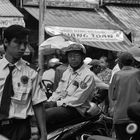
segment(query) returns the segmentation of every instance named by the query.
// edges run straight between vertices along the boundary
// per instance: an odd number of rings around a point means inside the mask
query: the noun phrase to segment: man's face
[[[83,63],[83,58],[81,57],[83,57],[81,53],[77,51],[72,51],[68,53],[68,61],[71,67],[74,68],[79,68]]]
[[[6,55],[7,55],[14,59],[20,59],[24,54],[27,44],[28,43],[27,38],[19,39],[13,38],[10,42],[6,41],[5,45],[7,49],[6,50]]]

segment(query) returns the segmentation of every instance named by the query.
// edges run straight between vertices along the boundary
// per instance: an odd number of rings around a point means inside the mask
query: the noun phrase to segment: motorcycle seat
[[[61,124],[59,125],[55,125],[55,129],[48,131],[51,132],[49,131],[54,131],[60,128],[61,129],[65,128],[63,127],[68,127],[72,125],[76,125],[76,124],[91,120],[94,121],[98,121],[100,117],[101,113],[102,112],[98,112],[100,113],[95,116],[87,115],[85,117],[81,116],[80,118],[72,120],[73,121],[67,122],[64,124],[64,122],[61,126]]]

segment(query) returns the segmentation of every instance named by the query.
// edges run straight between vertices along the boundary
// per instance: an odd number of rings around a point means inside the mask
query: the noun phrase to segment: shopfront
[[[46,10],[45,17],[45,31],[49,34],[54,34],[55,36],[56,32],[58,32],[73,36],[77,38],[84,44],[89,46],[103,49],[107,50],[118,51],[124,51],[129,50],[127,49],[131,47],[131,42],[130,42],[122,31],[116,26],[111,24],[100,15],[99,15],[95,9],[90,10],[80,9],[82,10],[76,9],[63,9],[49,8]],[[24,9],[36,19],[39,20],[39,8],[37,7],[24,7]]]

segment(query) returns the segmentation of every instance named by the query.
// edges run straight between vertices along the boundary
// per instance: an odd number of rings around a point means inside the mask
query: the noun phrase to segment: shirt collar
[[[75,71],[73,71],[73,69],[69,64],[68,68],[73,74],[77,74],[80,75],[82,70],[86,67],[87,67],[84,63],[80,68]]]
[[[21,70],[21,66],[22,66],[23,59],[21,58],[20,60],[15,63],[15,67],[16,66],[18,70]]]
[[[10,62],[5,58],[5,55],[3,58],[3,64],[2,62],[1,66],[4,70]],[[21,58],[19,61],[14,64],[18,70],[21,70],[21,66],[22,60]]]
[[[3,63],[1,65],[2,68],[5,69],[9,63],[7,59],[6,59],[4,55],[3,59]]]

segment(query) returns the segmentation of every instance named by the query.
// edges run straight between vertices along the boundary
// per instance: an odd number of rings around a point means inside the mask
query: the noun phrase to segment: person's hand
[[[87,114],[92,115],[90,116],[95,116],[99,114],[101,110],[100,109],[98,106],[99,105],[97,105],[93,102],[89,102],[90,106],[91,107],[87,110]]]

